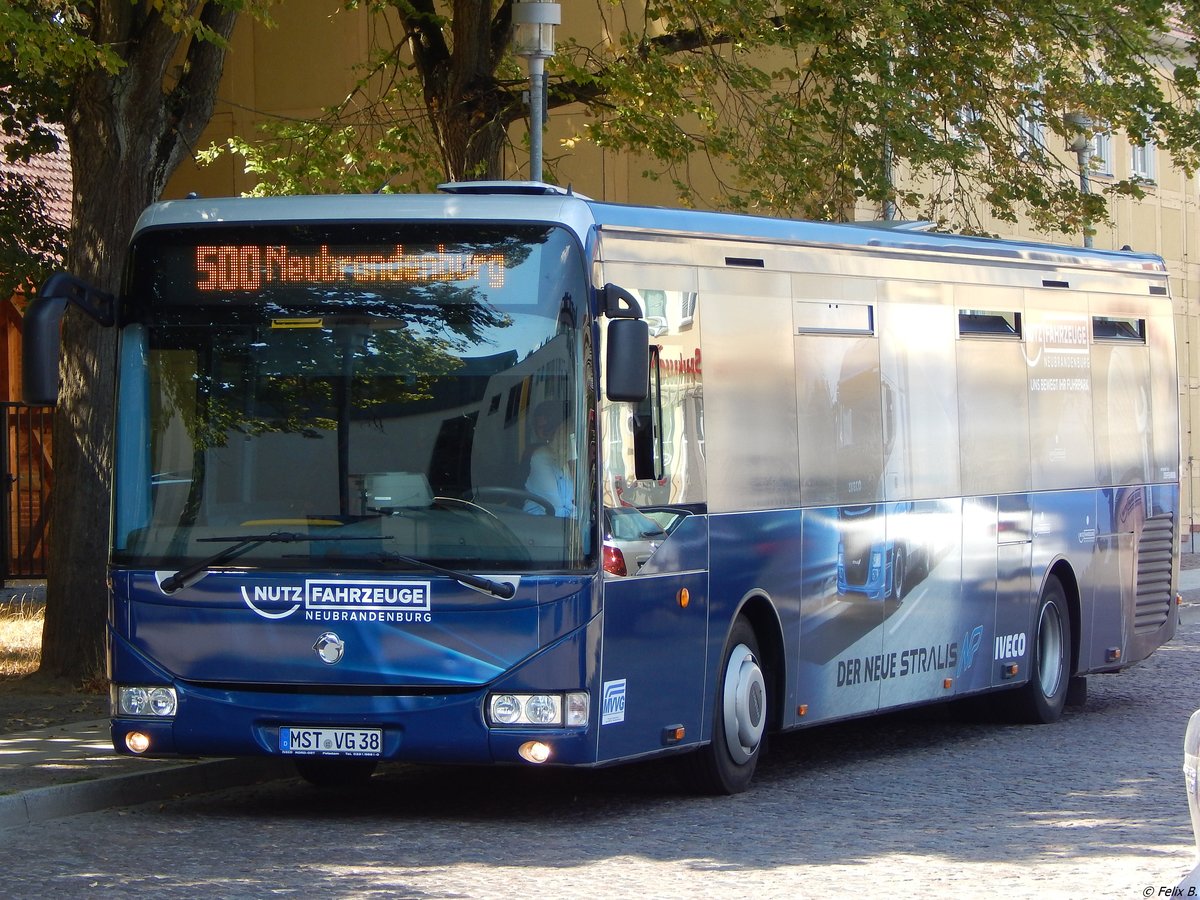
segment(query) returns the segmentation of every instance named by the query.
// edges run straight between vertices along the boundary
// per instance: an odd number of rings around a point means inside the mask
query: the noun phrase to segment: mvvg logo
[[[605,725],[623,722],[625,717],[626,691],[626,679],[603,683],[602,698],[601,724]]]

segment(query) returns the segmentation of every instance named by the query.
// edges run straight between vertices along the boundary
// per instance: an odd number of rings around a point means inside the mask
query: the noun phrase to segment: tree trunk
[[[499,180],[503,178],[502,154],[507,141],[507,134],[504,122],[496,115],[489,116],[482,126],[475,123],[484,117],[466,100],[460,99],[456,105],[442,111],[437,118],[436,132],[443,151],[447,176],[453,181],[480,180]]]
[[[130,50],[120,73],[90,72],[74,85],[66,125],[73,166],[73,217],[67,263],[75,275],[116,296],[119,291],[127,244],[138,217],[147,205],[160,197],[167,180],[209,120],[224,61],[224,44],[185,38],[181,30],[125,0],[109,0],[98,5],[93,35],[97,40]],[[43,631],[41,672],[55,676],[82,680],[102,673],[104,663],[116,335],[115,328],[103,328],[75,308],[65,318],[62,336],[61,392],[54,420],[55,471],[45,625]],[[225,39],[230,35],[238,13],[210,1],[197,14],[204,24]],[[185,65],[170,69],[183,48]]]
[[[502,152],[506,144],[508,124],[519,114],[510,91],[501,87],[495,73],[511,39],[511,4],[502,2],[493,17],[492,0],[454,0],[449,43],[431,0],[417,0],[407,8],[405,23],[412,36],[411,45],[414,62],[420,75],[428,118],[441,154],[444,172],[451,181],[502,178]]]
[[[54,419],[55,473],[49,552],[50,561],[41,666],[43,673],[84,679],[103,672],[107,588],[106,579],[116,341],[115,329],[102,327],[74,307],[65,316],[62,335],[61,388]],[[142,209],[152,198],[149,185],[129,175],[130,163],[109,127],[96,128],[95,115],[111,123],[111,110],[92,109],[90,116],[76,118],[67,126],[74,171],[73,224],[68,254],[71,271],[95,286],[115,294],[119,287],[124,245]],[[125,123],[134,130],[141,127],[136,123]]]

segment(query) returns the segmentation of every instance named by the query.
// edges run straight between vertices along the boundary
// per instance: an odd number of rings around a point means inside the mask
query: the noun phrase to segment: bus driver
[[[525,483],[526,491],[544,499],[557,517],[570,517],[575,515],[574,486],[574,468],[576,454],[569,424],[559,411],[557,415],[558,421],[546,441],[535,449],[529,458],[529,473]],[[530,500],[525,502],[524,511],[536,514],[547,514],[546,506]],[[539,419],[545,411],[545,403],[538,408]]]

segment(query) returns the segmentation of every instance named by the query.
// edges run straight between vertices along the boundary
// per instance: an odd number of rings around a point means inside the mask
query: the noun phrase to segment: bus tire
[[[1064,589],[1057,576],[1051,575],[1047,580],[1039,601],[1030,656],[1030,677],[1028,683],[1014,693],[1013,717],[1018,721],[1036,724],[1050,724],[1060,718],[1066,701],[1070,679],[1071,645],[1071,623]]]
[[[768,681],[761,666],[757,637],[747,619],[739,617],[735,622],[725,646],[714,711],[712,740],[709,744],[684,757],[685,775],[694,792],[713,795],[732,795],[746,790],[752,780],[765,740],[765,729],[769,708]]]
[[[377,759],[334,759],[311,757],[303,757],[294,760],[296,770],[300,777],[315,787],[333,789],[360,786],[367,783],[377,767]]]
[[[1086,704],[1087,696],[1087,680],[1086,676],[1074,676],[1069,679],[1065,703],[1069,707],[1082,707]]]

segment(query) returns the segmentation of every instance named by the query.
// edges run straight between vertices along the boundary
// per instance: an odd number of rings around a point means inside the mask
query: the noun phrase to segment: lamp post
[[[530,84],[529,94],[530,116],[530,178],[534,181],[542,181],[542,139],[543,135],[545,83],[544,61],[555,54],[554,29],[561,21],[561,9],[558,3],[547,0],[519,0],[513,4],[514,52],[526,61]]]
[[[1067,147],[1077,155],[1081,193],[1087,195],[1091,193],[1089,172],[1092,153],[1092,121],[1086,113],[1079,111],[1065,114],[1064,123],[1074,136]],[[1090,221],[1085,219],[1083,229],[1083,246],[1090,249],[1093,245]]]

